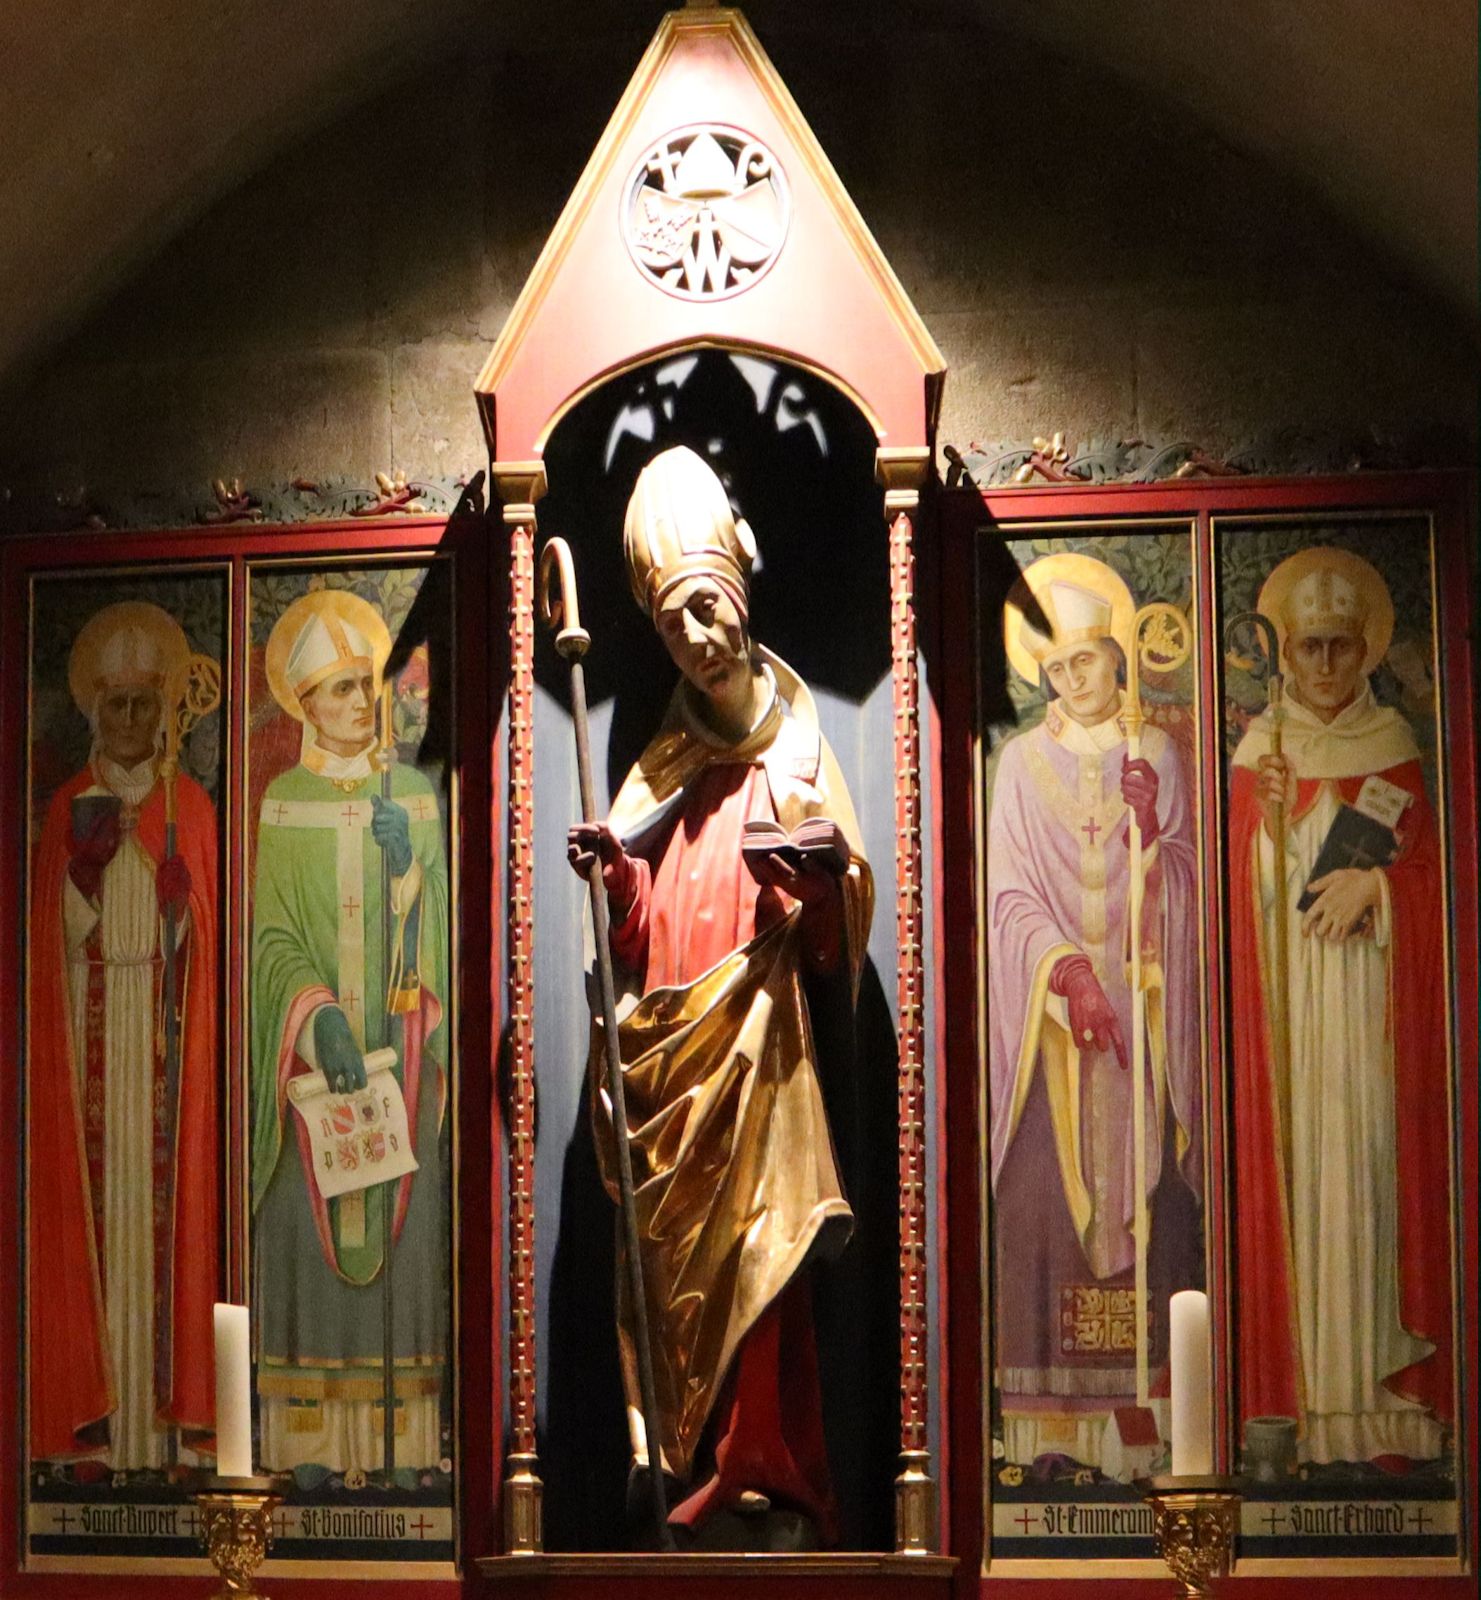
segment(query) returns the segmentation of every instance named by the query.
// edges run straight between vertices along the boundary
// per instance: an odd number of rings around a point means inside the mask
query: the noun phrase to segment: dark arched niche
[[[770,356],[707,347],[667,354],[606,381],[566,412],[547,444],[538,538],[560,535],[573,547],[583,622],[593,640],[587,663],[594,771],[602,809],[659,723],[677,674],[630,593],[622,553],[622,519],[637,473],[658,450],[684,443],[710,461],[754,531],[762,555],[752,589],[751,631],[807,680],[854,800],[876,877],[877,909],[856,1017],[815,1013],[821,1057],[848,1065],[825,1076],[830,1122],[857,1225],[842,1261],[816,1274],[815,1295],[830,1455],[847,1548],[891,1549],[899,1390],[896,1044],[894,1021],[894,824],[887,543],[872,428],[851,402],[826,379]],[[582,890],[564,863],[564,833],[577,805],[566,671],[547,635],[536,640],[535,779],[536,1074],[539,1117],[536,1181],[540,1450],[548,1550],[622,1548],[627,1446],[613,1321],[614,1211],[597,1180],[583,1083],[588,1015],[582,984]]]

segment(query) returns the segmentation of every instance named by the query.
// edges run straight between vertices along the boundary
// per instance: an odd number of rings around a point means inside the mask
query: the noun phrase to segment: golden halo
[[[1308,547],[1285,559],[1273,569],[1260,590],[1257,607],[1274,624],[1282,657],[1286,640],[1286,629],[1282,614],[1287,597],[1294,586],[1313,571],[1326,569],[1336,572],[1353,585],[1366,604],[1368,614],[1364,632],[1366,646],[1365,673],[1371,673],[1387,653],[1392,636],[1395,617],[1391,594],[1381,574],[1364,558],[1335,546]]]
[[[302,706],[286,675],[288,659],[301,632],[312,618],[326,614],[352,626],[371,641],[374,692],[379,695],[385,666],[391,651],[391,638],[385,622],[379,611],[367,601],[348,591],[324,589],[310,592],[292,603],[273,625],[266,649],[266,677],[274,697],[285,712],[298,721],[304,720]]]
[[[91,716],[98,687],[99,660],[110,638],[124,628],[136,629],[151,638],[164,665],[164,678],[160,694],[167,710],[175,708],[183,698],[191,652],[181,625],[157,604],[129,600],[107,606],[92,615],[78,633],[69,655],[68,678],[73,700],[86,718]]]
[[[1048,617],[1048,609],[1044,599],[1051,584],[1066,581],[1097,595],[1111,604],[1110,636],[1128,653],[1135,608],[1129,589],[1120,576],[1106,563],[1085,554],[1064,552],[1041,557],[1024,569],[1010,592],[1004,608],[1003,628],[1004,644],[1009,661],[1021,677],[1034,686],[1040,684],[1040,666],[1023,643],[1021,635],[1027,598],[1030,594]]]

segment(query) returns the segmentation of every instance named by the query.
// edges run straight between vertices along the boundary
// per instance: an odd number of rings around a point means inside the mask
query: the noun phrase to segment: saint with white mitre
[[[172,1434],[203,1446],[215,1424],[211,1308],[218,1294],[217,836],[215,811],[203,788],[183,772],[173,776],[176,846],[168,851],[164,762],[168,727],[185,692],[192,652],[178,622],[154,603],[126,602],[102,608],[82,626],[69,657],[69,686],[93,736],[87,764],[51,798],[40,842],[32,891],[28,1100],[30,1193],[28,1207],[30,1452],[33,1458],[98,1458],[117,1470],[161,1468],[171,1460]],[[172,1005],[178,1016],[176,1057],[169,1060],[163,1012]]]
[[[1055,1458],[1126,1482],[1162,1452],[1166,1418],[1137,1400],[1134,1108],[1130,905],[1133,817],[1142,836],[1144,889],[1140,931],[1144,996],[1146,1155],[1144,1181],[1149,1210],[1149,1365],[1166,1363],[1165,1307],[1170,1293],[1200,1281],[1201,1107],[1194,816],[1176,744],[1149,722],[1136,760],[1128,750],[1124,688],[1135,605],[1125,583],[1108,565],[1085,554],[1057,553],[1032,562],[1016,585],[1005,611],[1005,647],[1014,670],[1049,697],[1042,722],[1004,744],[994,780],[988,831],[987,885],[991,1163],[995,1244],[996,1366],[1007,1460],[1026,1464]],[[1167,1390],[1154,1370],[1151,1392]]]
[[[269,782],[260,808],[253,894],[251,967],[252,1161],[261,1464],[302,1475],[382,1469],[384,1362],[393,1367],[397,1467],[414,1470],[436,1466],[443,1457],[441,1418],[448,1335],[449,1239],[441,1136],[447,1104],[449,898],[441,812],[428,776],[377,748],[376,709],[392,644],[386,624],[376,607],[349,591],[320,589],[300,597],[275,622],[266,651],[267,680],[280,707],[302,725],[299,762]],[[327,1199],[316,1182],[308,1132],[290,1106],[289,1083],[316,1070],[337,1093],[366,1087],[367,1055],[392,1048],[418,1171]],[[388,1206],[393,1260],[389,1347],[383,1301]]]
[[[1452,1415],[1446,1015],[1442,877],[1438,832],[1413,731],[1399,710],[1376,701],[1369,677],[1388,650],[1395,616],[1387,585],[1370,563],[1346,550],[1316,546],[1284,560],[1266,579],[1257,608],[1276,625],[1287,683],[1279,755],[1273,751],[1274,716],[1269,709],[1254,719],[1235,751],[1230,782],[1230,926],[1234,1043],[1240,1416],[1296,1418],[1302,1460],[1403,1463],[1438,1458]],[[1374,778],[1398,792],[1397,856],[1390,862],[1314,870],[1333,823]],[[1277,916],[1287,923],[1285,992],[1290,1044],[1285,1083],[1273,1040]],[[1277,808],[1284,807],[1286,860],[1275,860]]]

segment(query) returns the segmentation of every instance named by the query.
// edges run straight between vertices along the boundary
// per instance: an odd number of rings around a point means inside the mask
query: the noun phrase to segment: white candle
[[[1211,1407],[1211,1382],[1208,1299],[1203,1292],[1191,1290],[1175,1293],[1170,1300],[1171,1472],[1176,1476],[1209,1476],[1213,1470]]]
[[[228,1478],[252,1476],[250,1381],[251,1371],[249,1313],[245,1306],[217,1303],[214,1308],[217,1455],[217,1473]]]

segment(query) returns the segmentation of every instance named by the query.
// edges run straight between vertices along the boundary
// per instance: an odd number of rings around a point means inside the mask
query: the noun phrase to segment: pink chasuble
[[[1120,790],[1125,737],[1099,748],[1053,713],[1035,728],[1005,742],[995,778],[988,832],[989,1043],[997,1378],[1008,1461],[1052,1474],[1087,1468],[1126,1478],[1156,1436],[1135,1406],[1137,1379],[1134,1339],[1135,1205],[1132,1074],[1112,1054],[1082,1045],[1070,1060],[1067,1011],[1049,987],[1057,960],[1076,953],[1089,957],[1130,1053],[1134,1021],[1128,957],[1129,814]],[[1196,923],[1198,870],[1194,813],[1175,745],[1160,729],[1146,728],[1142,753],[1158,775],[1158,837],[1147,863],[1141,939],[1149,984],[1146,1026],[1151,1387],[1165,1393],[1166,1307],[1171,1292],[1202,1282],[1201,1229],[1198,1207],[1202,1125]]]

